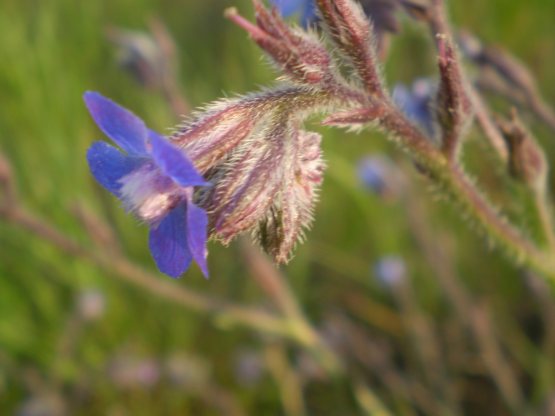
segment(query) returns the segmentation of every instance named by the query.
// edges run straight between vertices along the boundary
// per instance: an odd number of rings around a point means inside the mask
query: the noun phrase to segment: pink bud
[[[231,8],[226,11],[226,16],[249,33],[252,38],[273,60],[291,80],[311,85],[324,83],[334,78],[329,54],[319,39],[313,34],[298,28],[291,28],[286,25],[275,9],[270,12],[258,0],[253,0],[256,13],[257,25],[253,24],[238,14],[235,8]]]

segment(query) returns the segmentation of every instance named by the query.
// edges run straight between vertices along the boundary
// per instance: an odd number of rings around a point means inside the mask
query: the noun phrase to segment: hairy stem
[[[489,202],[456,162],[450,161],[438,150],[431,145],[427,139],[416,127],[411,124],[399,110],[391,108],[389,114],[382,122],[383,126],[396,136],[395,140],[401,144],[425,170],[426,173],[434,183],[450,196],[453,202],[462,207],[466,215],[481,228],[485,235],[494,243],[500,246],[514,259],[555,282],[555,254],[551,252],[545,252],[539,249],[530,241],[523,236],[518,229],[501,217],[499,213]]]

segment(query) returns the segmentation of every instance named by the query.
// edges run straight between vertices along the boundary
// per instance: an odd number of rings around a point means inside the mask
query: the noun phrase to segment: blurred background
[[[257,249],[240,240],[226,248],[214,243],[209,245],[211,278],[206,281],[195,266],[179,281],[158,274],[147,248],[147,229],[125,214],[116,199],[95,184],[84,159],[89,144],[103,137],[83,106],[82,92],[95,89],[132,110],[157,131],[168,132],[186,112],[221,97],[255,90],[274,81],[276,75],[247,36],[223,17],[224,8],[235,5],[244,16],[253,17],[250,2],[241,0],[0,0],[0,414],[26,416],[89,415],[509,415],[555,415],[555,298],[551,287],[540,278],[517,267],[473,232],[452,206],[438,200],[405,157],[379,133],[367,130],[358,135],[319,127],[316,119],[308,127],[321,133],[328,167],[313,226],[291,263],[277,272]],[[547,102],[555,103],[555,2],[551,0],[453,0],[449,2],[452,21],[489,43],[503,45],[531,69]],[[435,75],[434,48],[424,27],[399,12],[400,31],[393,37],[384,71],[391,86]],[[480,132],[472,130],[465,155],[470,170],[498,202],[509,203],[508,215],[527,223],[526,210],[518,204],[519,190],[498,170]],[[532,114],[524,116],[552,159],[555,152],[553,132]],[[495,98],[491,104],[502,113],[509,107]]]

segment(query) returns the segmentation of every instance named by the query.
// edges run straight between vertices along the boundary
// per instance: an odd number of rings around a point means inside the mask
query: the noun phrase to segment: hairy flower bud
[[[272,59],[290,80],[310,85],[321,84],[333,78],[332,60],[323,44],[314,34],[298,28],[291,28],[284,23],[276,8],[269,12],[258,0],[253,0],[256,13],[257,26],[238,15],[234,8],[230,8],[226,12],[227,17],[247,31],[252,38]]]
[[[460,144],[464,128],[468,126],[472,118],[472,104],[466,90],[465,80],[462,73],[453,43],[447,35],[440,33],[436,35],[436,40],[439,53],[438,61],[440,76],[440,81],[437,99],[437,115],[438,121],[442,129],[442,147],[445,153],[452,157],[455,155]]]
[[[303,237],[303,228],[307,227],[312,221],[313,206],[316,201],[319,186],[323,179],[324,164],[322,158],[320,146],[321,136],[316,133],[301,131],[294,131],[296,145],[287,156],[287,160],[283,160],[285,169],[283,173],[282,185],[272,202],[271,206],[255,231],[255,236],[263,248],[279,263],[287,262],[296,242]]]
[[[300,127],[304,117],[324,106],[326,99],[310,89],[299,87],[286,87],[271,91],[265,91],[245,97],[216,104],[184,126],[173,136],[173,143],[182,148],[212,186],[198,192],[196,202],[209,213],[209,235],[227,244],[240,233],[251,231],[262,246],[277,262],[285,262],[302,232],[302,228],[309,224],[318,186],[322,179],[323,164],[321,160],[319,135],[302,131]]]
[[[384,95],[382,78],[378,71],[375,47],[375,38],[371,23],[366,16],[361,6],[353,0],[316,0],[328,32],[338,48],[350,62],[356,74],[367,91],[378,96]]]
[[[500,79],[500,81],[505,83],[513,90],[513,94],[520,94],[526,97],[530,97],[536,94],[537,87],[533,76],[523,63],[506,51],[498,47],[489,45],[485,45],[475,36],[466,31],[462,31],[459,35],[458,39],[462,49],[466,56],[480,67],[483,71],[494,72]]]
[[[508,144],[510,153],[509,166],[510,172],[513,177],[523,182],[529,186],[539,191],[543,191],[547,178],[548,164],[544,152],[530,133],[529,133],[520,120],[515,110],[513,110],[510,120],[498,120],[498,124]]]

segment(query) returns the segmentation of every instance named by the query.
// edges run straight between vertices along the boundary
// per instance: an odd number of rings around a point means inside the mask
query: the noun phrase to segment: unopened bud
[[[175,69],[175,61],[171,55],[171,49],[160,44],[160,40],[156,38],[156,34],[140,31],[127,30],[113,27],[109,29],[107,33],[108,37],[117,47],[117,59],[122,68],[126,70],[142,85],[148,88],[158,89],[162,89],[167,80],[173,76]],[[171,41],[165,42],[169,44]]]
[[[464,54],[481,69],[477,82],[480,88],[487,90],[508,98],[514,102],[531,104],[535,102],[538,98],[537,84],[531,71],[520,61],[514,56],[507,51],[499,47],[490,45],[485,45],[475,36],[465,31],[461,31],[458,37],[458,41]]]
[[[375,34],[371,23],[366,16],[361,6],[353,0],[316,0],[329,33],[338,48],[348,59],[367,91],[378,96],[384,96],[383,83],[378,68],[375,47]]]
[[[467,93],[465,83],[454,46],[450,38],[444,34],[437,34],[436,39],[439,54],[438,58],[438,62],[440,74],[440,81],[437,100],[437,115],[438,121],[442,129],[442,147],[444,152],[451,157],[454,157],[460,145],[464,129],[469,123],[472,118],[472,106],[471,101]]]
[[[498,125],[508,144],[510,156],[509,159],[509,168],[512,176],[538,191],[542,191],[545,187],[547,177],[548,165],[545,155],[543,151],[529,131],[524,126],[518,116],[517,112],[513,109],[510,120],[498,120]]]
[[[333,77],[333,72],[331,66],[331,58],[325,47],[316,36],[303,30],[288,27],[275,9],[270,12],[258,0],[253,0],[256,12],[256,25],[239,15],[235,8],[228,8],[225,13],[226,17],[247,31],[252,38],[273,60],[284,72],[292,80],[311,85],[323,83]]]
[[[241,233],[250,231],[265,250],[279,263],[288,261],[295,244],[303,235],[303,231],[312,221],[312,211],[323,176],[324,165],[321,159],[320,135],[300,130],[301,122],[304,117],[326,105],[322,98],[311,89],[295,86],[266,91],[242,98],[218,103],[184,127],[174,135],[174,143],[183,148],[199,170],[212,185],[198,192],[196,197],[199,205],[209,213],[209,231],[211,236],[226,244]]]

